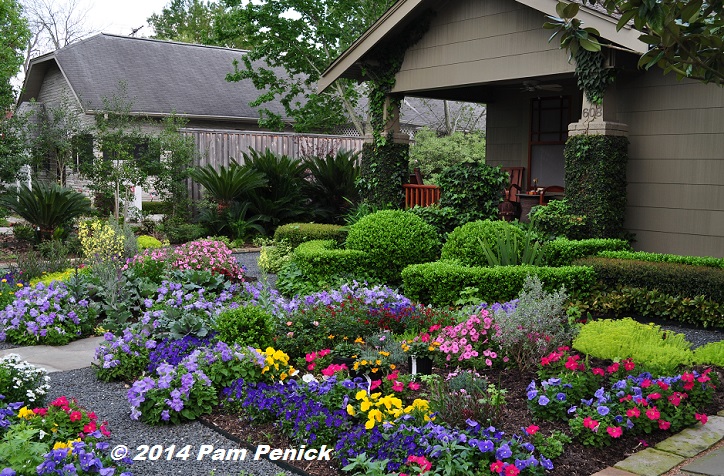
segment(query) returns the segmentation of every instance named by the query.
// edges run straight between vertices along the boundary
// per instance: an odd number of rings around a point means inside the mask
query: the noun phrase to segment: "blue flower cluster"
[[[102,476],[110,476],[115,474],[116,468],[105,466],[99,454],[109,452],[109,444],[106,442],[97,442],[94,447],[86,445],[84,442],[74,442],[72,448],[60,448],[52,450],[45,455],[44,462],[37,467],[37,474],[41,476],[46,475],[56,475],[99,474]],[[131,472],[122,472],[119,476],[132,476]],[[130,461],[123,461],[130,465]]]
[[[154,347],[151,351],[149,357],[150,362],[148,368],[148,372],[154,372],[158,368],[160,364],[165,363],[172,365],[177,365],[197,348],[210,346],[212,341],[211,337],[200,338],[190,335],[179,339],[165,338]]]

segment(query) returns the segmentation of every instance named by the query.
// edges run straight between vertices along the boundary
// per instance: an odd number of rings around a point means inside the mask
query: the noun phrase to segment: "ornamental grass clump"
[[[499,309],[493,315],[498,331],[495,338],[503,353],[510,357],[516,366],[522,370],[533,368],[543,356],[555,349],[570,342],[577,332],[577,328],[570,324],[564,308],[567,297],[564,289],[551,293],[544,292],[541,281],[536,277],[527,277],[515,308],[511,310]]]
[[[55,282],[47,286],[40,283],[34,287],[22,287],[15,293],[15,301],[0,312],[0,340],[23,345],[63,345],[91,333],[99,312],[85,299],[77,300],[69,291],[63,282]]]
[[[630,318],[625,319],[592,321],[582,326],[579,334],[573,342],[573,348],[583,353],[599,358],[614,360],[632,358],[644,364],[647,370],[655,374],[671,375],[681,366],[691,365],[694,356],[691,350],[691,345],[682,334],[661,330],[660,326],[652,324],[641,324]]]

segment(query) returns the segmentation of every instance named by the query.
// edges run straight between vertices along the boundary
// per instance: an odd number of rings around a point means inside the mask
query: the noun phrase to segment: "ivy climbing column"
[[[625,234],[624,225],[626,202],[626,170],[628,158],[628,125],[609,120],[615,117],[615,88],[608,88],[605,97],[594,103],[584,94],[581,121],[569,125],[569,138],[565,147],[565,171],[566,195],[574,213],[588,216],[587,233],[590,237],[621,237]]]

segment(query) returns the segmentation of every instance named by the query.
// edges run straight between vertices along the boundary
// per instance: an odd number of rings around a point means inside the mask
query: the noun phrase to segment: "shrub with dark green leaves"
[[[620,251],[603,251],[598,253],[598,256],[609,258],[624,259],[629,259],[656,262],[666,262],[718,268],[724,268],[724,259],[711,257],[687,256],[646,252]]]
[[[467,266],[488,266],[488,261],[481,242],[492,248],[496,247],[499,236],[509,233],[521,242],[525,241],[525,233],[519,228],[505,221],[499,220],[494,221],[486,220],[467,223],[457,228],[450,233],[446,242],[442,248],[441,259],[446,260],[456,260]]]
[[[551,200],[548,205],[533,207],[529,216],[531,225],[537,232],[549,237],[564,237],[572,240],[586,238],[586,225],[587,221],[585,216],[573,214],[567,200],[562,198],[561,200]]]
[[[435,203],[435,205],[424,207],[417,206],[406,211],[421,218],[427,223],[434,227],[442,238],[442,242],[446,241],[448,234],[461,224],[460,223],[456,210],[451,207],[441,207]]]
[[[451,207],[456,211],[460,224],[478,220],[495,219],[498,215],[498,205],[502,199],[502,193],[509,180],[509,175],[499,167],[492,167],[483,163],[462,163],[447,168],[439,175],[437,181],[441,190],[440,207]]]
[[[590,266],[595,270],[598,280],[609,289],[614,289],[620,286],[626,286],[659,290],[667,294],[692,298],[700,295],[719,303],[724,303],[724,269],[665,262],[661,263],[636,260],[626,260],[598,257],[590,257],[574,261],[574,264]]]
[[[404,294],[410,299],[433,305],[444,306],[454,304],[465,288],[477,288],[476,296],[480,302],[505,302],[516,298],[523,288],[526,277],[537,276],[544,285],[545,291],[552,292],[564,286],[569,290],[574,289],[584,293],[591,288],[595,282],[595,275],[592,269],[584,266],[552,267],[525,266],[477,267],[464,266],[453,262],[441,261],[408,266],[402,273]]]
[[[662,318],[703,327],[713,327],[724,328],[724,304],[715,302],[703,296],[686,297],[670,295],[655,289],[649,289],[630,287],[618,287],[620,288],[602,290],[598,289],[584,295],[577,297],[573,304],[582,314],[591,313],[595,315],[620,316],[639,315],[645,317]]]
[[[407,265],[434,261],[439,256],[440,242],[438,235],[434,227],[424,222],[421,218],[401,210],[383,210],[364,217],[350,228],[346,243],[347,249],[361,251],[367,253],[370,265],[370,273],[378,277],[388,284],[396,284],[400,282],[400,273]]]
[[[691,344],[686,340],[684,335],[661,330],[660,326],[649,324],[641,324],[630,318],[625,319],[592,321],[582,326],[577,337],[573,340],[573,348],[583,353],[598,358],[619,361],[630,358],[655,375],[673,375],[679,366],[691,365],[693,357],[691,350]]]
[[[369,257],[367,253],[357,250],[339,249],[333,240],[315,240],[300,244],[292,254],[291,262],[282,266],[279,272],[276,287],[282,294],[290,296],[298,294],[302,295],[330,288],[343,281],[350,282],[354,280],[372,282],[379,280],[370,275]]]
[[[236,343],[243,346],[250,346],[263,349],[272,345],[275,331],[273,316],[261,307],[248,305],[222,311],[216,318],[215,327],[219,340],[228,344]]]
[[[290,223],[277,228],[274,234],[274,241],[279,242],[285,240],[294,248],[304,242],[315,240],[333,240],[340,245],[344,244],[347,234],[347,230],[343,227],[339,225],[310,223]]]
[[[588,256],[595,255],[602,251],[629,251],[631,247],[628,241],[620,239],[600,239],[596,238],[580,240],[571,240],[564,238],[559,238],[546,244],[546,263],[550,266],[566,266],[572,264],[574,260]]]

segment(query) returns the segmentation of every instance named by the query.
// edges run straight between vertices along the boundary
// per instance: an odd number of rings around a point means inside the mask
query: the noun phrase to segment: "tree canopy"
[[[631,25],[641,33],[640,40],[650,46],[640,59],[639,65],[648,69],[656,65],[662,68],[665,73],[674,72],[679,79],[689,78],[707,83],[724,84],[724,0],[588,0],[589,3],[604,6],[610,14],[614,14],[619,18],[617,26],[619,30],[626,25]],[[580,8],[576,3],[560,3],[557,9],[558,17],[551,17],[552,21],[545,26],[557,30],[554,34],[561,33],[561,45],[568,48],[574,53],[579,47],[589,51],[600,51],[602,45],[599,41],[600,34],[593,28],[583,26],[581,21],[575,18]]]
[[[361,134],[363,121],[354,112],[359,93],[352,82],[339,80],[326,93],[318,94],[314,87],[326,67],[354,41],[393,4],[395,0],[265,0],[258,2],[243,2],[239,0],[225,0],[228,7],[233,11],[244,36],[253,44],[253,50],[243,58],[243,64],[237,66],[235,73],[227,76],[232,82],[250,78],[261,94],[251,105],[258,107],[273,100],[279,100],[284,107],[286,115],[294,120],[294,127],[298,132],[313,131],[329,131],[337,126],[351,121]],[[260,125],[279,130],[283,125],[281,117],[263,107]],[[286,74],[277,74],[281,68]]]
[[[20,70],[24,60],[23,51],[30,36],[27,20],[23,16],[22,6],[15,0],[0,0],[0,37],[2,41],[0,45],[0,120],[4,120],[5,112],[14,104],[15,94],[10,81]]]
[[[148,22],[155,30],[154,38],[159,39],[201,44],[245,49],[251,46],[244,38],[237,23],[236,13],[233,8],[227,8],[218,2],[198,0],[172,0],[159,14],[155,14],[148,18]]]

